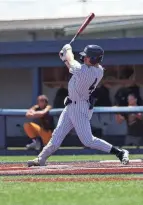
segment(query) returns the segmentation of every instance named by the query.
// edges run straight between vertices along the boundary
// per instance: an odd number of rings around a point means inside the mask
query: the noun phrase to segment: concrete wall
[[[9,109],[7,108],[16,109],[25,109],[30,107],[31,106],[32,98],[32,74],[30,69],[0,69],[0,108],[4,108]],[[24,123],[26,119],[23,117],[16,117],[10,116],[12,117],[7,117],[7,121],[6,128],[7,136],[11,137],[16,136],[24,136],[24,132],[22,128],[23,124]],[[53,102],[56,92],[59,88],[49,88],[45,86],[43,86],[43,93],[47,95],[48,95],[50,103],[51,104],[53,104]]]
[[[69,36],[64,36],[64,34],[59,31],[56,32],[51,30],[42,30],[32,31],[32,33],[29,29],[29,31],[16,30],[18,31],[4,31],[0,32],[0,42],[9,41],[7,42],[18,41],[23,41],[44,40],[65,39],[69,39],[73,37],[74,36],[67,35]],[[90,34],[83,34],[79,36],[79,39],[86,39],[105,38],[116,38],[141,37],[143,36],[143,28],[138,28],[136,29],[129,29],[125,30],[121,29],[117,30],[100,32],[94,32]]]
[[[3,31],[1,32],[0,33],[0,42],[4,42],[25,41],[42,40],[48,40],[55,39],[54,34],[52,31],[37,31],[33,32],[27,31]]]
[[[32,74],[30,70],[26,69],[0,69],[0,108],[10,108],[14,109],[27,108],[30,106],[31,106],[32,98]]]
[[[4,108],[9,109],[7,108],[16,109],[24,109],[29,108],[30,105],[31,107],[32,97],[32,74],[30,69],[0,69],[0,108]],[[55,97],[56,93],[59,88],[57,86],[56,88],[50,87],[43,85],[43,93],[47,95],[48,95],[50,104],[53,105],[53,101]]]
[[[0,108],[10,108],[14,109],[23,108],[27,108],[31,106],[32,96],[32,80],[31,82],[32,76],[30,70],[26,69],[0,69]],[[23,134],[24,134],[22,130],[18,125],[23,125],[25,118],[23,117],[7,117],[6,130],[7,137],[8,136],[23,136]]]
[[[142,37],[143,35],[143,28],[139,28],[135,29],[131,29],[121,30],[123,29],[119,30],[108,31],[100,32],[94,32],[90,34],[87,34],[89,35],[83,33],[80,37],[82,39],[89,38],[93,39],[98,38],[98,39],[103,38],[103,39],[106,38],[123,38],[138,37]]]
[[[0,31],[0,42],[5,42],[9,41],[7,42],[18,41],[32,41],[32,36],[26,31],[8,31],[10,32],[6,31],[2,31],[1,33]]]

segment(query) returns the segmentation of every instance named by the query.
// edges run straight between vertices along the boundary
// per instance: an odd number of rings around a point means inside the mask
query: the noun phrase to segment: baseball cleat
[[[33,160],[28,160],[27,164],[29,168],[30,167],[35,166],[40,166],[39,159],[37,158]]]
[[[45,166],[45,161],[40,160],[39,158],[35,158],[34,160],[28,160],[27,165],[29,166],[27,167],[40,166]]]
[[[129,152],[127,150],[123,149],[119,154],[118,156],[117,156],[123,165],[127,165],[129,162]]]

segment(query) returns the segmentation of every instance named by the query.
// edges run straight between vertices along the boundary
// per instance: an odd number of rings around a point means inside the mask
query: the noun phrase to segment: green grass
[[[72,182],[68,182],[60,183],[59,182],[53,183],[14,183],[16,182],[6,183],[0,182],[0,203],[7,205],[46,205],[44,204],[53,205],[88,205],[92,204],[103,205],[113,205],[111,204],[120,205],[143,205],[143,183],[140,181],[128,181],[126,182],[90,182],[86,183],[86,182],[81,183],[77,182],[76,183]]]
[[[26,176],[0,177],[0,205],[62,205],[116,205],[143,205],[143,181],[124,181],[96,182],[43,182],[45,183],[40,182],[36,183],[37,182],[5,182],[4,179],[26,178],[29,177],[38,178],[38,177],[42,178],[65,177],[103,177],[102,175],[76,176],[54,176],[51,175],[47,176]],[[85,160],[105,160],[116,159],[116,157],[109,155],[96,155],[76,156],[53,156],[48,160],[53,161],[62,161]],[[14,161],[27,161],[28,159],[32,159],[36,156],[20,156],[16,157],[4,156],[0,157],[0,161]],[[131,155],[130,158],[135,159],[143,158],[143,155]],[[143,175],[122,175],[122,177],[143,177]],[[105,176],[110,178],[110,175]]]

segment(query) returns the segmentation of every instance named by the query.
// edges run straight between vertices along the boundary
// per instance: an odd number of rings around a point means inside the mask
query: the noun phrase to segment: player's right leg
[[[52,137],[48,144],[44,147],[42,151],[38,156],[37,158],[33,160],[29,160],[28,162],[28,166],[44,166],[47,159],[50,156],[59,148],[62,142],[66,136],[70,131],[73,127],[73,125],[68,115],[68,113],[67,108],[65,108],[62,113],[59,119],[57,126],[52,135]]]
[[[87,147],[90,147],[91,149],[95,149],[103,151],[108,153],[115,154],[120,160],[123,164],[127,164],[129,162],[129,158],[128,155],[129,155],[127,150],[123,150],[116,148],[112,145],[104,140],[98,138],[93,136],[91,130],[91,128],[89,120],[84,114],[80,113],[79,112],[75,119],[74,120],[74,116],[72,120],[72,121],[77,134],[82,143]]]

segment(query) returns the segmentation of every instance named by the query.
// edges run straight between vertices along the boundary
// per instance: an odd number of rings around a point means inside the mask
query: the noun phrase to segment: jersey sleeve
[[[70,64],[69,68],[69,72],[73,74],[74,74],[80,71],[81,69],[81,65],[78,61],[74,60],[72,64]]]

